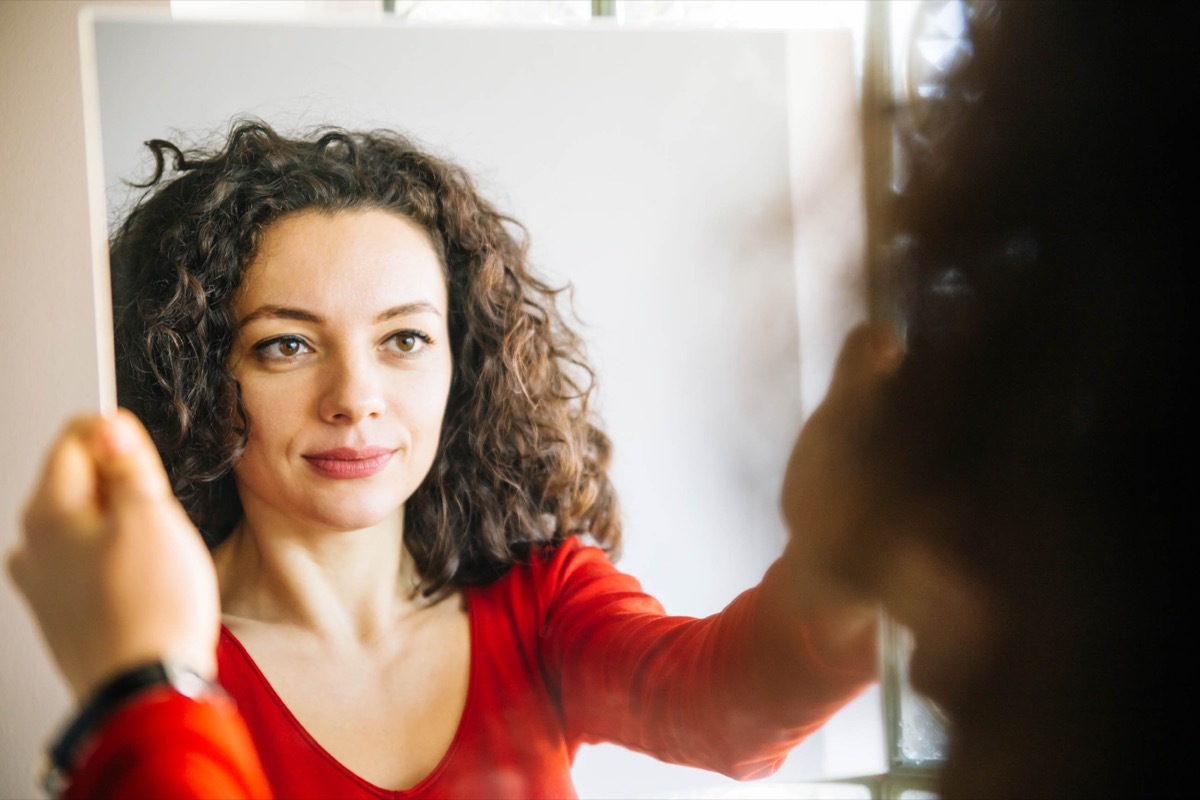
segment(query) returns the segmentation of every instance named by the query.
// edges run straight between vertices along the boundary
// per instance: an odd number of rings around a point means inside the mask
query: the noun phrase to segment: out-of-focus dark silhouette
[[[910,174],[891,217],[902,237],[892,269],[908,351],[866,447],[880,490],[857,568],[917,639],[912,681],[950,714],[951,742],[939,792],[944,797],[1172,796],[1182,791],[1181,716],[1188,688],[1169,676],[1181,658],[1186,614],[1175,597],[1190,531],[1190,408],[1185,409],[1193,250],[1188,208],[1190,127],[1185,114],[1197,77],[1190,10],[1185,3],[969,3],[970,56],[916,116],[898,110]]]

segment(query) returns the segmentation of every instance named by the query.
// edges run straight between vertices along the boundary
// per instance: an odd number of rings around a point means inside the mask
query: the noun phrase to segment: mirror
[[[775,497],[788,452],[804,415],[822,395],[843,331],[864,314],[861,286],[861,162],[850,35],[840,31],[627,30],[589,26],[499,28],[408,26],[393,21],[273,23],[199,22],[125,13],[95,15],[84,27],[94,49],[99,145],[105,198],[92,211],[111,228],[139,193],[124,182],[146,180],[153,166],[142,143],[155,137],[192,145],[222,137],[234,117],[254,116],[288,131],[322,124],[397,128],[471,170],[486,196],[528,227],[533,263],[553,281],[574,284],[576,312],[599,377],[599,410],[615,446],[613,474],[624,510],[626,545],[619,563],[675,614],[709,615],[759,579],[785,542]],[[785,782],[883,771],[878,694],[870,692],[796,752],[775,780]],[[581,796],[624,797],[710,791],[740,786],[717,775],[664,765],[617,748],[601,747],[581,751],[574,774]],[[837,737],[838,725],[849,726],[848,746]]]

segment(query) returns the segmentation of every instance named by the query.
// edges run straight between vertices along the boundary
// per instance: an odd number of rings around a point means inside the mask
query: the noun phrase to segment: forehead
[[[256,255],[246,269],[233,308],[242,314],[263,303],[332,311],[349,308],[383,307],[419,300],[428,301],[444,312],[446,304],[446,288],[443,267],[426,231],[402,215],[380,209],[331,211],[307,210],[290,214],[269,226],[262,236]]]

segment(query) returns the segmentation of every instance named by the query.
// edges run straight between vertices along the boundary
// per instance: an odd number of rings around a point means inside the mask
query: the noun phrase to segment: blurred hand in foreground
[[[847,567],[859,558],[864,527],[873,524],[869,517],[875,490],[862,459],[862,446],[875,423],[885,387],[904,359],[903,345],[891,325],[867,323],[853,328],[844,340],[826,396],[805,423],[793,449],[784,478],[781,499],[782,513],[790,533],[786,558],[794,570],[798,603],[812,610],[822,651],[835,663],[843,654],[860,652],[873,637],[879,611],[863,584],[851,579]]]
[[[862,324],[852,329],[843,342],[826,395],[805,423],[789,459],[782,491],[783,516],[791,533],[791,546],[802,564],[816,576],[836,576],[847,548],[854,545],[874,491],[862,460],[862,447],[876,420],[885,387],[904,359],[904,349],[892,326],[884,324]]]
[[[215,677],[215,650],[219,629],[219,602],[214,567],[202,539],[174,495],[152,440],[135,416],[122,409],[111,417],[90,416],[73,419],[50,449],[40,480],[27,504],[23,518],[23,535],[8,558],[9,574],[35,616],[54,660],[78,699],[121,670],[155,659],[171,659],[186,664],[207,677]]]

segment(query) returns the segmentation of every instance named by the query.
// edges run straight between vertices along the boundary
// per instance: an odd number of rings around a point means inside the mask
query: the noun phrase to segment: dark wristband
[[[155,661],[125,670],[108,680],[92,693],[47,751],[47,761],[41,781],[42,786],[51,797],[57,797],[66,785],[65,777],[76,761],[81,745],[103,722],[122,706],[144,692],[160,687],[170,687],[178,693],[194,699],[209,695],[223,695],[221,688],[190,668],[162,661]]]

